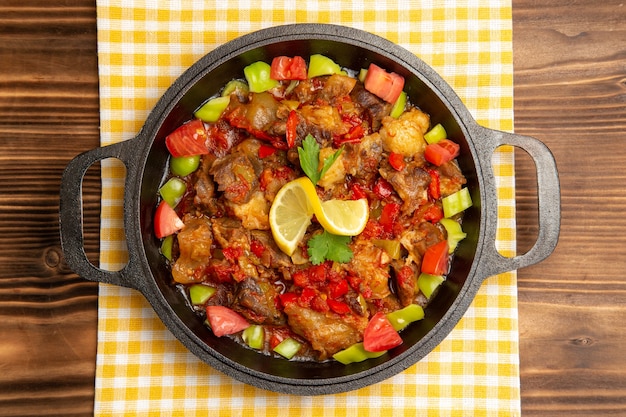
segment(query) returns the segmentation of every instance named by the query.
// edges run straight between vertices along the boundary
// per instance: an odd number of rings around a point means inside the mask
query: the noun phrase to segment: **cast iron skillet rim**
[[[144,145],[135,166],[136,180],[132,182],[134,195],[139,195],[149,153],[161,124],[188,91],[203,77],[219,65],[244,52],[280,41],[319,39],[346,43],[373,51],[399,63],[421,80],[439,97],[450,112],[467,138],[472,138],[468,124],[475,124],[474,120],[453,90],[429,67],[417,57],[398,45],[376,35],[343,26],[316,24],[297,24],[269,28],[242,36],[213,50],[200,59],[181,75],[163,95],[148,117],[137,138]],[[177,314],[164,314],[170,307],[157,285],[147,263],[141,262],[145,273],[140,276],[146,282],[138,288],[146,297],[161,317],[192,352],[200,356],[215,368],[227,374],[238,373],[241,380],[262,388],[273,386],[275,390],[292,393],[325,393],[338,392],[336,387],[341,386],[341,391],[363,387],[395,375],[423,358],[428,353],[420,353],[425,345],[432,345],[431,350],[443,340],[460,319],[471,303],[482,281],[476,277],[475,272],[484,236],[479,232],[475,259],[453,305],[426,335],[403,353],[371,368],[351,375],[320,379],[295,379],[271,375],[248,368],[220,354],[191,332]],[[129,225],[126,232],[132,232],[135,238],[128,241],[141,242],[139,199],[134,198],[130,209],[133,225]],[[475,151],[473,141],[467,140],[468,147],[476,164],[477,183],[481,185],[482,167]],[[146,259],[145,248],[141,245],[131,250],[141,252],[136,257]],[[480,229],[483,224],[485,216],[481,207]],[[481,198],[484,190],[480,187]]]

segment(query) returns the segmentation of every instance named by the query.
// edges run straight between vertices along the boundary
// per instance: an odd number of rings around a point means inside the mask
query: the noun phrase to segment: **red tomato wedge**
[[[403,90],[405,81],[403,77],[393,72],[389,73],[375,64],[371,63],[369,67],[364,81],[364,85],[367,90],[384,100],[392,104],[395,103]]]
[[[166,146],[171,155],[175,157],[198,155],[210,153],[207,147],[208,134],[203,122],[199,119],[195,119],[182,125],[166,137]]]
[[[160,239],[176,232],[183,228],[184,224],[172,207],[171,208],[167,202],[161,201],[155,213],[154,220],[154,229],[156,237]]]
[[[303,80],[307,79],[307,69],[305,60],[299,56],[294,56],[293,58],[285,56],[278,56],[273,59],[270,70],[270,78],[278,81],[285,80]]]
[[[218,337],[236,333],[245,329],[250,326],[246,319],[231,309],[230,308],[218,305],[212,305],[206,307],[207,318],[213,332]]]
[[[433,275],[444,275],[448,272],[449,250],[447,239],[429,247],[428,247],[422,259],[421,270],[422,272]]]
[[[384,313],[379,311],[371,318],[364,332],[364,339],[363,341],[364,349],[371,352],[379,352],[388,350],[399,345],[403,342],[401,337]]]
[[[443,139],[438,142],[433,144],[427,145],[424,152],[424,156],[427,161],[437,166],[441,166],[443,164],[452,160],[458,156],[460,152],[460,146],[456,143],[447,139]]]

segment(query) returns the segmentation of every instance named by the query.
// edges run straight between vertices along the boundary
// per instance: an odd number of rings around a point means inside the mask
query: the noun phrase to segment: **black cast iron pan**
[[[398,373],[420,360],[441,342],[465,313],[484,279],[495,274],[528,266],[541,261],[553,251],[557,243],[560,225],[560,191],[555,161],[547,147],[536,139],[480,127],[448,84],[426,64],[408,51],[382,38],[353,28],[319,24],[299,24],[269,28],[240,37],[219,47],[202,58],[181,75],[160,99],[135,138],[116,144],[91,150],[79,155],[69,163],[62,178],[60,209],[61,240],[66,261],[71,268],[86,279],[133,288],[141,292],[170,331],[192,352],[211,366],[243,382],[273,391],[304,395],[336,393],[356,389],[381,381]],[[344,67],[355,69],[366,67],[372,62],[406,77],[405,90],[413,103],[430,115],[433,124],[442,123],[452,139],[461,145],[460,165],[475,205],[466,211],[463,224],[468,237],[459,245],[447,280],[426,311],[425,319],[413,324],[401,334],[405,342],[382,357],[344,366],[332,361],[323,363],[297,362],[265,357],[226,338],[216,338],[187,305],[180,292],[170,285],[170,274],[159,251],[159,243],[153,232],[152,220],[160,184],[166,170],[168,154],[164,142],[165,136],[191,117],[194,110],[232,78],[242,78],[243,67],[260,59],[270,63],[274,55],[309,56],[315,53],[327,55]],[[121,159],[126,167],[124,206],[124,224],[129,255],[128,263],[120,272],[105,271],[91,264],[86,257],[83,246],[81,185],[86,170],[95,162],[110,157]],[[497,193],[491,161],[494,150],[504,144],[520,147],[530,155],[536,165],[539,221],[538,240],[526,254],[510,258],[502,257],[495,248],[497,217]]]

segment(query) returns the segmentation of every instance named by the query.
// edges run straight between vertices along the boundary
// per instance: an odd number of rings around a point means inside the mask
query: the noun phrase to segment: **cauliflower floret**
[[[427,144],[424,138],[424,134],[428,131],[430,124],[429,116],[416,108],[404,113],[397,119],[388,116],[383,119],[382,123],[383,125],[379,132],[383,142],[383,146],[386,151],[391,152],[398,153],[408,157],[423,153]]]
[[[332,187],[336,184],[345,182],[346,172],[343,161],[343,154],[342,152],[319,181],[318,184],[326,190]],[[338,151],[330,147],[320,149],[319,160],[320,161],[318,170],[322,169],[323,162],[335,152]]]

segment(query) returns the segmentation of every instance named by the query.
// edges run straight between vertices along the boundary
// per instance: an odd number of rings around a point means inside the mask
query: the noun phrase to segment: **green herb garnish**
[[[345,263],[350,261],[354,254],[347,244],[351,241],[351,236],[339,236],[324,231],[324,232],[313,237],[308,242],[308,252],[310,260],[314,266],[323,263],[326,259],[340,263]]]
[[[322,168],[318,171],[320,151],[320,146],[312,135],[308,134],[302,143],[302,147],[298,147],[298,153],[301,167],[304,172],[311,180],[316,185],[341,154],[343,148],[341,148],[325,159],[322,164]]]

